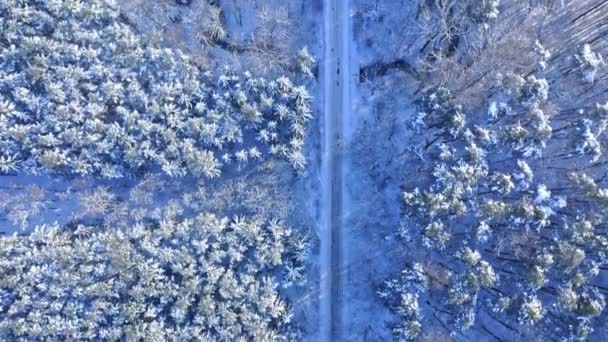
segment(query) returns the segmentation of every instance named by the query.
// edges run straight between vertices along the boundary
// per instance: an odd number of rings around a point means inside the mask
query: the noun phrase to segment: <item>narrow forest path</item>
[[[349,84],[348,80],[349,70],[349,55],[350,33],[348,0],[323,0],[324,23],[323,27],[324,37],[323,79],[324,95],[322,171],[322,193],[321,208],[322,212],[321,243],[320,328],[322,339],[326,341],[339,341],[341,325],[341,284],[342,246],[341,242],[343,214],[343,153],[342,149],[343,141],[343,118],[348,115],[350,107]]]

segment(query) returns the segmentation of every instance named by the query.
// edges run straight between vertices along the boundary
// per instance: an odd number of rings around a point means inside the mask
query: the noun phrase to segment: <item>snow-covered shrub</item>
[[[294,252],[301,243],[297,234],[277,221],[264,221],[238,216],[231,219],[203,212],[192,218],[174,217],[172,208],[164,208],[165,214],[157,221],[143,222],[127,228],[77,225],[73,227],[43,226],[28,235],[3,236],[0,240],[0,340],[146,340],[229,340],[292,341],[298,339],[298,332],[289,305],[277,290],[279,271],[301,267],[302,261]]]
[[[315,62],[316,62],[313,56],[309,52],[307,46],[298,51],[296,61],[297,59],[297,65],[298,71],[307,77],[311,78],[314,77],[312,70]]]
[[[593,51],[589,44],[584,44],[580,50],[575,56],[577,68],[583,77],[584,81],[588,83],[593,83],[598,72],[600,68],[605,67],[605,62],[602,56],[598,53]]]
[[[201,53],[206,54],[206,47],[213,46],[225,39],[227,35],[224,15],[218,3],[214,1],[175,0],[177,1],[114,1],[115,5],[120,7],[121,11],[126,18],[144,34],[150,35],[149,39],[155,39],[164,45],[182,48],[198,47],[196,43],[201,43]],[[188,45],[190,39],[185,39],[180,34],[185,26],[192,35],[194,44]]]
[[[185,207],[198,211],[210,212],[220,215],[228,209],[239,214],[260,218],[267,220],[273,218],[284,220],[289,220],[291,194],[284,190],[289,180],[276,176],[281,173],[290,174],[284,170],[290,168],[286,163],[272,162],[278,165],[264,165],[257,169],[255,177],[251,176],[225,180],[219,184],[208,184],[204,181],[199,182],[191,191],[185,192],[182,196],[182,202]]]
[[[218,5],[211,2],[203,1],[195,1],[195,7],[191,7],[187,14],[190,14],[183,19],[183,23],[187,25],[197,25],[197,37],[200,42],[205,45],[212,45],[216,43],[220,40],[226,38],[226,33],[222,19],[222,13]]]
[[[469,1],[470,12],[473,19],[484,25],[487,27],[488,23],[498,18],[499,12],[500,0],[478,0],[474,1]]]
[[[295,51],[291,51],[294,23],[287,3],[276,2],[274,6],[264,5],[257,8],[255,26],[250,39],[247,44],[246,64],[252,69],[262,74],[270,74],[283,73],[289,69],[292,65],[292,58]]]
[[[7,190],[0,191],[0,208],[6,212],[6,217],[10,223],[23,229],[27,227],[32,217],[39,215],[50,203],[49,194],[44,188],[34,184],[31,184],[24,187],[13,185],[9,186]]]
[[[605,139],[605,133],[608,126],[608,103],[602,104],[596,103],[594,107],[587,109],[581,109],[577,112],[579,119],[575,125],[578,130],[576,146],[576,152],[581,155],[592,156],[591,163],[596,162],[602,158],[603,154],[603,142]]]
[[[417,100],[416,104],[419,109],[419,113],[424,113],[413,123],[422,125],[425,130],[428,126],[443,125],[450,125],[449,133],[455,136],[462,133],[462,129],[466,124],[466,119],[464,116],[462,107],[452,98],[448,89],[440,87],[433,92],[428,94],[428,96],[424,96]]]
[[[423,293],[428,289],[429,281],[421,264],[416,263],[410,267],[405,269],[399,277],[386,281],[382,289],[378,291],[380,297],[400,315],[400,322],[393,328],[393,332],[398,341],[408,341],[413,340],[420,335],[422,328],[422,321],[423,317],[420,308],[419,299],[419,295]]]
[[[427,41],[428,46],[434,48],[430,55],[439,59],[454,56],[457,51],[468,53],[467,48],[479,44],[484,32],[487,32],[500,13],[500,0],[462,0],[458,1],[444,0],[431,1],[425,0],[419,0],[416,26],[420,26],[420,32]]]
[[[545,311],[543,308],[542,302],[534,295],[530,295],[525,298],[520,310],[519,317],[520,322],[526,324],[533,325],[543,318]]]
[[[80,194],[79,203],[78,216],[98,216],[107,214],[116,198],[107,186],[99,186],[91,191],[86,191]]]
[[[210,178],[219,176],[223,163],[218,159],[222,152],[231,153],[260,143],[255,157],[273,155],[290,160],[296,170],[304,167],[303,145],[306,124],[311,116],[308,93],[304,87],[295,85],[286,77],[269,80],[254,77],[248,73],[237,75],[228,68],[217,75],[203,69],[180,52],[144,44],[128,25],[123,23],[117,11],[102,1],[84,2],[76,0],[38,2],[10,0],[0,3],[0,11],[4,29],[0,33],[0,40],[5,42],[0,48],[0,171],[5,172],[19,171],[34,173],[46,172],[101,175],[105,177],[119,177],[147,165],[161,169],[170,176],[180,176],[189,173]]]
[[[552,55],[550,51],[541,44],[540,41],[536,40],[534,46],[534,50],[535,52],[538,56],[539,62],[538,60],[539,67],[541,70],[545,70],[547,66],[547,64]]]

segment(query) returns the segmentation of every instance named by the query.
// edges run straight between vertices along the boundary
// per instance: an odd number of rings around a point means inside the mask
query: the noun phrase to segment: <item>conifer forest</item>
[[[286,341],[552,342],[608,341],[608,153],[608,4],[605,0],[0,0],[0,341]]]

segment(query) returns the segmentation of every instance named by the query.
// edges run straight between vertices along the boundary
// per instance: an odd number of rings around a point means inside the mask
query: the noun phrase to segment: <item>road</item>
[[[323,4],[324,22],[324,55],[322,68],[324,84],[324,119],[322,171],[322,201],[321,256],[320,329],[323,340],[328,341],[340,341],[341,317],[341,261],[342,250],[341,237],[343,230],[343,159],[342,150],[344,117],[349,116],[350,106],[349,86],[350,64],[349,57],[350,25],[348,0],[324,0]]]

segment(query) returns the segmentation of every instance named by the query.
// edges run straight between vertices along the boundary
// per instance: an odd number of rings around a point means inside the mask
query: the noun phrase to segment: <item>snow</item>
[[[545,202],[550,199],[551,195],[551,193],[544,184],[539,184],[537,188],[537,195],[534,201],[538,204],[541,203]]]
[[[492,101],[489,106],[488,112],[488,116],[493,119],[499,118],[498,117],[498,110],[497,103],[494,101]]]
[[[342,266],[342,222],[343,204],[342,200],[343,188],[343,162],[342,155],[344,124],[349,112],[350,99],[349,94],[348,66],[350,37],[348,10],[346,2],[327,0],[323,2],[324,14],[324,55],[322,72],[324,85],[323,133],[322,160],[322,196],[321,200],[322,214],[322,220],[320,224],[321,251],[320,332],[321,341],[332,341],[342,336],[339,330],[342,323],[342,303],[341,299],[342,289],[342,279],[340,270]]]
[[[226,154],[226,158],[234,163],[219,181],[228,183],[240,175],[247,184],[255,184],[260,178],[261,168],[281,180],[267,185],[267,189],[280,188],[285,199],[274,204],[277,211],[284,206],[289,207],[288,224],[309,233],[313,246],[317,243],[318,197],[319,191],[318,166],[319,158],[318,143],[313,140],[319,134],[312,123],[308,128],[307,136],[311,137],[305,147],[310,167],[298,177],[281,163],[281,167],[268,169],[258,161],[261,152],[254,147],[248,146],[237,155]],[[83,192],[91,190],[101,185],[107,186],[120,202],[129,200],[129,194],[141,175],[114,181],[104,181],[97,179],[72,178],[56,176],[0,176],[0,189],[2,196],[10,199],[22,193],[27,186],[38,185],[47,192],[44,209],[30,218],[28,225],[23,229],[9,224],[6,210],[0,211],[0,219],[3,223],[0,229],[0,233],[27,233],[37,224],[57,222],[62,225],[73,221],[78,210],[79,199]],[[205,64],[210,57],[219,64],[227,64],[243,58],[217,48],[204,48],[196,38],[197,16],[206,13],[191,13],[207,2],[202,0],[194,2],[192,7],[182,6],[176,8],[173,1],[154,4],[140,0],[129,0],[118,3],[128,18],[133,20],[132,25],[136,27],[151,40],[157,39],[156,34],[162,35],[161,44],[168,47],[181,49],[196,60]],[[240,44],[249,39],[253,31],[258,8],[284,6],[292,23],[293,38],[289,40],[288,48],[293,52],[307,45],[318,56],[321,44],[317,40],[321,22],[318,18],[320,13],[319,0],[311,1],[306,0],[285,2],[264,0],[243,2],[226,0],[217,2],[226,13],[226,28]],[[294,320],[315,341],[318,328],[318,250],[312,250],[310,257],[309,281],[305,286],[287,290],[283,293],[292,301],[294,312]],[[182,195],[188,194],[197,183],[192,177],[165,179],[170,186],[167,191],[155,193],[154,207],[164,206],[169,199],[181,199]],[[237,165],[235,159],[248,160],[254,167]],[[274,198],[255,199],[265,207]],[[306,86],[317,92],[319,87],[312,81]],[[217,188],[219,182],[209,182],[209,188]],[[236,19],[237,15],[243,17],[242,22]],[[170,7],[170,11],[164,11],[162,7]],[[183,20],[173,20],[179,15]],[[317,102],[315,113],[319,113]],[[160,30],[154,34],[154,29]]]
[[[423,131],[415,131],[416,123],[423,124],[425,113],[416,111],[412,102],[422,90],[422,82],[396,68],[371,80],[360,80],[359,71],[364,67],[404,60],[413,65],[426,37],[415,30],[416,1],[406,0],[384,1],[300,0],[285,2],[281,0],[221,0],[208,2],[221,6],[227,37],[240,47],[246,46],[255,32],[258,15],[263,9],[285,6],[293,34],[285,45],[292,53],[307,45],[319,64],[320,84],[311,83],[315,118],[308,128],[305,149],[309,167],[297,179],[285,167],[270,171],[279,179],[277,186],[286,192],[285,204],[289,207],[288,223],[309,232],[314,247],[310,255],[309,276],[305,286],[280,291],[289,299],[294,310],[294,319],[305,331],[304,341],[390,341],[393,337],[391,329],[397,318],[376,292],[383,283],[403,270],[405,266],[428,260],[423,249],[404,238],[409,230],[402,218],[402,187],[418,177],[431,177],[418,169],[422,153],[413,149],[412,143]],[[1,216],[3,233],[28,232],[37,224],[53,222],[68,223],[78,209],[78,199],[82,192],[106,184],[120,200],[127,200],[137,180],[127,179],[112,183],[92,180],[82,186],[74,186],[82,180],[43,176],[0,176],[0,193],[22,192],[29,185],[38,185],[48,191],[49,200],[41,212],[33,216],[24,230],[9,224],[6,209]],[[236,52],[217,47],[202,47],[196,39],[196,15],[187,7],[175,7],[173,2],[166,2],[172,11],[165,14],[160,6],[151,13],[141,13],[132,9],[143,4],[145,0],[130,0],[119,3],[146,32],[160,26],[162,45],[181,49],[212,68],[221,63],[243,64],[236,68],[251,67],[250,52]],[[511,174],[518,189],[526,189],[547,218],[567,206],[565,197],[554,196],[544,183],[534,188],[532,169],[522,160],[519,172]],[[261,152],[254,147],[246,146],[244,150],[223,156],[225,162],[235,166],[222,181],[231,181],[239,174],[245,174],[248,182],[255,177],[255,171],[239,162],[258,160]],[[492,340],[478,328],[487,328],[497,336],[513,336],[488,313],[479,312],[474,330],[456,336],[456,340]],[[175,185],[163,192],[153,205],[160,206],[172,197],[191,191],[196,181],[189,179],[169,180]],[[606,78],[596,74],[595,68],[605,63],[585,44],[580,54],[593,68],[581,70],[588,81],[604,82]],[[492,101],[479,109],[493,120],[516,113],[505,102]],[[486,241],[496,227],[483,221],[474,228],[480,242]],[[530,297],[526,319],[543,314],[539,299]],[[589,153],[597,144],[589,128],[583,135],[588,138],[580,148],[580,152]],[[551,54],[537,42],[543,70]],[[411,312],[420,310],[411,293],[405,300]],[[450,158],[451,151],[445,148],[437,152],[444,158]],[[424,316],[423,326],[437,324],[428,316]],[[494,137],[481,130],[490,144]],[[183,21],[172,21],[176,15],[182,16]],[[424,335],[422,339],[433,340],[432,335]],[[555,56],[566,56],[560,50]]]
[[[345,248],[343,256],[344,261],[343,318],[342,331],[344,340],[362,340],[387,341],[392,339],[391,323],[395,318],[377,293],[381,284],[402,270],[408,248],[397,236],[401,212],[401,179],[404,174],[407,134],[414,134],[408,127],[408,121],[416,114],[411,105],[412,98],[406,94],[412,94],[414,82],[401,72],[378,79],[373,83],[353,83],[352,123],[345,140],[349,142],[345,160],[345,217],[343,241]],[[352,68],[360,66],[359,54],[353,54]],[[357,41],[354,49],[363,54],[369,53]]]

